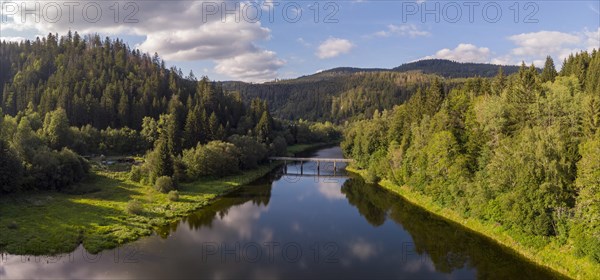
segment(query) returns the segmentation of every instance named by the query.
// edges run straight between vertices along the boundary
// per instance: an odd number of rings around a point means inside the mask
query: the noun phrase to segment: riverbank
[[[600,265],[592,263],[592,261],[574,256],[569,250],[567,246],[559,246],[552,242],[542,249],[531,248],[523,245],[518,242],[504,229],[500,226],[489,224],[474,218],[466,218],[451,209],[444,208],[433,202],[433,200],[426,196],[415,192],[406,186],[399,186],[387,180],[384,180],[377,185],[403,197],[404,199],[417,206],[440,217],[455,223],[469,230],[485,236],[520,255],[530,261],[559,273],[566,277],[577,279],[600,279]],[[355,173],[365,178],[365,171],[347,167],[347,171]]]
[[[81,244],[92,254],[150,235],[156,227],[166,225],[183,217],[213,202],[219,197],[266,175],[277,167],[280,163],[269,163],[240,174],[217,179],[203,179],[190,183],[181,183],[179,190],[179,198],[176,202],[169,200],[168,195],[158,192],[152,187],[129,180],[128,172],[115,172],[94,170],[89,177],[79,184],[74,193],[47,192],[14,194],[0,197],[0,252],[22,255],[51,255],[71,252]],[[319,144],[289,146],[288,153],[295,153],[312,150],[321,147],[326,144]],[[136,215],[127,212],[127,204],[133,200],[137,200],[142,204],[143,211]]]

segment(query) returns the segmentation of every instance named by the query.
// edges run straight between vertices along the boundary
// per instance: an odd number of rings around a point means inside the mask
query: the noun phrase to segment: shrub
[[[174,202],[179,200],[179,195],[178,191],[173,190],[168,193],[168,198],[169,200]]]
[[[174,190],[174,184],[172,178],[167,176],[162,176],[157,179],[155,183],[155,189],[160,192],[163,193],[167,193],[170,191]]]
[[[128,213],[134,215],[140,215],[143,211],[143,207],[140,201],[134,199],[134,200],[129,201],[126,207],[127,214]]]
[[[129,174],[129,179],[132,181],[136,182],[140,182],[142,179],[142,171],[140,167],[138,166],[133,165]]]
[[[212,141],[205,145],[199,145],[195,148],[183,151],[183,156],[182,160],[187,168],[187,174],[190,179],[196,179],[202,176],[214,176],[221,177],[239,172],[239,149],[233,144],[220,141]]]

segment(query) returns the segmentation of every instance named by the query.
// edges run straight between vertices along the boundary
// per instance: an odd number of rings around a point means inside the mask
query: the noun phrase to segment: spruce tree
[[[541,82],[547,82],[549,81],[554,82],[555,78],[558,74],[555,67],[553,60],[550,56],[547,56],[545,63],[544,68],[541,75]]]

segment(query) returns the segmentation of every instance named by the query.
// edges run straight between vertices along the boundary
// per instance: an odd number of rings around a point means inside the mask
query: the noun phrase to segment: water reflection
[[[342,187],[342,191],[347,197],[349,202],[356,207],[361,215],[373,226],[381,226],[388,218],[392,220],[409,233],[413,242],[404,248],[412,253],[427,257],[437,272],[449,273],[467,267],[476,268],[478,279],[508,279],[515,278],[538,279],[560,279],[560,276],[551,273],[543,269],[528,263],[508,250],[500,247],[487,239],[420,209],[400,197],[380,188],[366,183],[361,178],[350,178]],[[419,262],[405,265],[410,270],[421,269],[414,266],[423,266],[427,262]]]
[[[199,230],[204,227],[212,228],[213,222],[218,219],[236,226],[242,223],[246,224],[251,222],[257,218],[256,214],[252,215],[247,209],[267,209],[271,196],[272,185],[265,180],[259,180],[249,187],[243,188],[234,192],[225,195],[215,201],[210,205],[202,209],[202,211],[197,211],[184,218],[180,221],[171,224],[157,229],[157,234],[163,238],[167,238],[171,232],[175,232],[180,225],[187,225],[190,230]],[[230,214],[230,209],[235,206],[246,205],[245,209],[237,210]],[[280,177],[282,176],[276,173],[273,176]]]
[[[207,207],[180,221],[157,230],[157,235],[142,239],[125,247],[104,251],[92,261],[81,246],[72,254],[55,262],[11,256],[0,261],[0,275],[1,279],[38,278],[118,279],[129,278],[147,279],[182,278],[261,279],[297,278],[302,279],[440,279],[456,278],[465,279],[494,279],[517,278],[551,279],[555,276],[516,257],[485,239],[424,212],[393,194],[353,176],[331,179],[325,171],[322,177],[286,175],[280,170],[266,178],[223,197]],[[342,156],[339,148],[321,150],[313,156],[330,157]],[[291,163],[290,169],[298,168]]]

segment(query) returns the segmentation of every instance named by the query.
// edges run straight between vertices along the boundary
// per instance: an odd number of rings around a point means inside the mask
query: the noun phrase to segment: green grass
[[[240,174],[216,179],[206,178],[190,183],[184,183],[179,186],[179,197],[177,201],[170,201],[168,194],[159,193],[152,187],[128,180],[127,168],[114,167],[95,170],[70,193],[44,192],[13,194],[0,197],[0,251],[13,254],[49,255],[72,252],[80,243],[90,252],[95,253],[150,235],[155,229],[177,220],[209,204],[219,197],[264,176],[277,167],[279,163],[263,165]],[[296,153],[323,146],[324,144],[290,146],[287,152]],[[142,205],[142,211],[138,214],[127,213],[127,204],[133,200],[138,200]]]
[[[187,184],[181,184],[178,202],[169,201],[168,194],[163,194],[150,187],[128,180],[126,172],[94,171],[78,188],[79,194],[70,194],[51,192],[17,194],[0,198],[0,245],[4,251],[13,254],[29,254],[40,255],[72,252],[81,242],[88,251],[95,253],[139,238],[151,234],[155,227],[165,225],[206,205],[219,196],[262,177],[273,169],[276,165],[263,165],[258,168],[238,175],[217,179],[207,179]],[[141,202],[143,209],[139,215],[129,214],[127,210],[128,202],[135,199]]]
[[[580,258],[575,256],[572,252],[568,244],[562,246],[552,242],[541,248],[534,248],[523,244],[517,241],[514,234],[495,224],[491,224],[472,217],[466,218],[453,210],[443,207],[436,203],[429,197],[413,191],[407,186],[399,186],[387,180],[384,180],[378,184],[384,188],[401,196],[408,201],[419,207],[440,217],[451,221],[468,229],[488,237],[501,245],[509,248],[525,258],[537,264],[548,268],[571,278],[578,279],[600,279],[600,265],[586,258]],[[365,171],[347,167],[347,170],[365,177]]]

